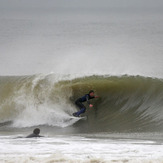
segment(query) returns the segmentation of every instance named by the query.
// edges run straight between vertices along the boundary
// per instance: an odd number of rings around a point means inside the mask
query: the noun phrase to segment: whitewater
[[[27,76],[1,77],[0,82],[1,97],[0,102],[1,109],[0,120],[1,124],[10,122],[13,127],[30,127],[42,125],[61,127],[71,126],[77,119],[69,120],[73,112],[77,110],[74,102],[76,99],[84,94],[88,93],[88,90],[92,89],[101,97],[93,101],[94,107],[93,109],[88,109],[87,113],[88,117],[89,127],[87,126],[92,133],[93,129],[97,132],[99,128],[102,132],[109,131],[144,131],[162,131],[163,117],[162,107],[163,103],[163,83],[162,79],[157,79],[138,76],[94,76],[96,75],[69,79],[68,81],[64,75],[62,81],[56,74],[42,75]]]
[[[138,76],[94,76],[77,77],[73,76],[58,76],[54,74],[45,75],[41,74],[40,75],[7,77],[1,76],[0,81],[1,98],[0,103],[0,115],[1,149],[0,160],[3,162],[59,162],[114,162],[112,161],[121,162],[148,162],[152,160],[152,162],[162,162],[162,156],[163,116],[163,111],[162,107],[163,103],[163,83],[162,79],[153,78]],[[92,101],[94,108],[90,110],[87,106],[86,120],[71,119],[73,112],[77,110],[74,100],[86,93],[92,88],[100,97],[99,99]],[[42,133],[45,137],[39,139],[33,138],[30,140],[25,138],[36,126],[40,128]]]
[[[52,162],[77,163],[104,163],[115,162],[122,163],[126,162],[141,163],[163,163],[163,54],[163,19],[162,15],[163,8],[163,4],[161,0],[127,0],[121,1],[107,0],[81,0],[63,0],[45,1],[41,0],[33,1],[0,0],[0,162],[5,163],[48,163]],[[74,103],[76,99],[86,94],[93,89],[99,97],[90,101],[95,107],[89,108],[86,102],[87,111],[82,115],[87,118],[83,119],[72,118],[72,113],[78,110]],[[40,128],[42,137],[40,138],[26,138],[26,136],[32,133],[35,128]]]

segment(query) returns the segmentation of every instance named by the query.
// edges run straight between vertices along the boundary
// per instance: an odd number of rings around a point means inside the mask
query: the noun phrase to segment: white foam
[[[88,138],[81,136],[72,136],[58,136],[50,138],[46,138],[34,139],[36,138],[28,139],[14,139],[7,137],[1,137],[0,142],[1,151],[0,156],[0,161],[11,162],[30,162],[30,161],[43,163],[51,161],[52,162],[89,162],[93,161],[98,162],[134,162],[132,163],[139,162],[141,163],[146,162],[163,162],[163,155],[162,157],[163,150],[163,144],[156,144],[152,141],[138,140],[116,139],[108,139]],[[7,153],[7,158],[5,157]]]
[[[68,100],[71,95],[71,90],[62,89],[60,85],[59,89],[58,87],[55,87],[55,83],[56,83],[60,80],[69,78],[68,76],[56,75],[52,74],[42,75],[44,74],[34,75],[31,79],[25,78],[27,79],[22,82],[24,83],[19,83],[15,86],[19,88],[15,89],[14,95],[10,101],[14,103],[14,104],[15,105],[9,109],[15,109],[14,116],[15,117],[11,117],[13,122],[12,126],[15,127],[28,127],[42,125],[46,125],[64,127],[71,125],[77,121],[78,120],[72,119],[74,120],[70,119],[70,118],[73,112],[76,111],[75,106],[72,105]]]

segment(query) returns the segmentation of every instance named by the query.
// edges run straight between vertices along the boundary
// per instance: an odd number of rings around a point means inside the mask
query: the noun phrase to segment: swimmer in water
[[[32,131],[34,132],[26,137],[27,138],[40,137],[44,137],[40,135],[39,136],[40,130],[39,128],[36,128]]]

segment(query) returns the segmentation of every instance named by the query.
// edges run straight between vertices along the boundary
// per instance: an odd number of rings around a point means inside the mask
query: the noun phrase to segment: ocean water
[[[58,162],[151,162],[163,163],[163,157],[163,54],[163,19],[162,15],[163,4],[161,0],[151,1],[153,0],[126,0],[122,1],[104,0],[85,0],[81,1],[77,0],[46,1],[40,0],[32,1],[0,0],[0,162],[10,163],[43,162],[41,163]],[[87,119],[72,119],[72,113],[78,110],[73,102],[78,98],[89,92],[92,88],[99,97],[90,102],[95,106],[92,108],[88,108],[84,115]],[[26,136],[32,133],[33,128],[40,127],[41,133],[44,137],[27,139]]]
[[[21,76],[1,76],[0,81],[0,93],[1,97],[0,102],[1,106],[0,115],[0,125],[1,149],[0,158],[1,162],[116,162],[162,162],[163,156],[163,107],[163,83],[162,79],[138,76],[94,76],[81,77],[71,76],[58,76],[54,74],[45,75],[41,75]],[[101,97],[92,101],[94,108],[88,109],[84,115],[86,119],[72,118],[72,113],[77,110],[73,101],[91,89],[93,89]],[[25,138],[37,127],[41,128],[41,135],[46,136],[41,138]]]

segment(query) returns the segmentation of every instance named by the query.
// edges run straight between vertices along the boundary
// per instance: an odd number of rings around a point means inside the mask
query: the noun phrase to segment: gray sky
[[[78,8],[86,9],[87,8],[92,9],[96,9],[98,10],[106,8],[109,9],[117,9],[115,8],[124,9],[130,8],[135,9],[133,8],[140,10],[158,10],[162,9],[163,5],[163,1],[161,0],[0,0],[0,8],[5,10],[8,9],[19,9],[24,8],[22,9],[28,8],[26,9],[32,8],[41,9],[58,8],[62,9],[69,8],[69,9]]]
[[[163,48],[162,46],[163,42],[163,0],[0,0],[0,75],[25,74],[56,72],[70,73],[82,71],[86,72],[89,70],[94,73],[99,72],[110,73],[114,72],[118,74],[128,73],[135,74],[143,74],[157,76],[163,76],[162,56]],[[85,63],[84,69],[81,61]],[[96,67],[92,70],[90,67]],[[94,63],[90,66],[90,62]]]

